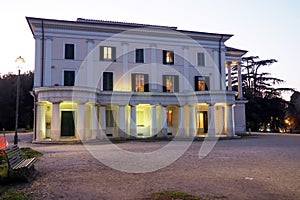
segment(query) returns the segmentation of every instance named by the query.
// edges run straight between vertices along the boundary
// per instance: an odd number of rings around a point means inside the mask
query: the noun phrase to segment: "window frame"
[[[114,46],[100,46],[99,52],[100,56],[100,61],[111,61],[116,62],[116,47]],[[107,48],[111,48],[111,58],[105,58],[104,49]]]
[[[195,81],[194,88],[195,86],[195,91],[209,91],[210,89],[210,76],[196,76],[194,77]],[[204,81],[204,90],[199,89],[198,86],[198,81]],[[202,80],[199,79],[201,78]]]
[[[63,59],[66,60],[75,60],[76,58],[76,44],[74,43],[67,42],[63,43]],[[73,45],[73,58],[66,58],[66,45]]]
[[[166,65],[174,65],[175,61],[175,55],[174,51],[168,50],[164,50],[162,51],[163,55],[162,57],[163,59],[163,64]],[[172,62],[167,62],[167,53],[170,52],[172,56]]]
[[[145,63],[145,49],[143,48],[135,48],[134,59],[135,63]],[[142,50],[143,54],[143,60],[140,62],[137,61],[138,56],[137,58],[137,52],[138,50]]]
[[[62,70],[62,86],[75,86],[76,78],[77,70],[73,69],[66,69],[68,68]],[[66,71],[73,72],[74,72],[74,81],[73,85],[65,85],[65,73]]]
[[[106,72],[106,71],[102,73],[102,90],[105,91],[113,91],[114,85],[114,73],[112,72]],[[107,82],[109,83],[105,84],[104,85],[104,80],[105,82],[106,78],[104,74],[111,74],[111,80],[112,78],[111,83],[111,85],[109,81],[110,78],[108,76]]]
[[[179,91],[179,76],[177,75],[163,75],[163,92],[170,93],[178,93]],[[167,88],[167,77],[173,77],[173,91],[168,91]]]
[[[197,63],[197,66],[204,67],[206,63],[205,54],[204,52],[197,52],[196,57],[197,61],[196,59]],[[199,56],[200,54],[203,55],[203,59],[201,60],[203,60],[201,64],[199,61]]]
[[[149,74],[141,73],[132,73],[131,76],[131,91],[136,92],[149,92]],[[143,87],[144,85],[143,91],[136,91],[136,77],[137,75],[141,75],[145,76],[142,78],[144,78],[144,82]]]

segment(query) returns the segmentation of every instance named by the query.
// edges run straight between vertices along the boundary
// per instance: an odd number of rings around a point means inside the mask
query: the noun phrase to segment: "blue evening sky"
[[[274,58],[279,62],[269,67],[263,68],[263,71],[271,72],[274,77],[283,79],[287,82],[281,87],[291,87],[300,90],[300,67],[297,60],[300,55],[300,1],[296,0],[183,0],[153,0],[149,1],[135,0],[86,0],[82,1],[70,0],[11,0],[2,2],[0,8],[0,20],[1,26],[0,49],[1,61],[0,74],[4,74],[8,72],[16,72],[16,66],[15,62],[16,57],[21,56],[25,58],[26,62],[25,70],[33,69],[34,65],[34,40],[24,16],[55,19],[72,20],[79,18],[99,19],[113,21],[131,22],[160,25],[175,26],[179,29],[207,32],[226,33],[235,35],[225,44],[233,47],[248,50],[248,56],[253,55],[258,56],[262,59]],[[289,100],[289,94],[285,96]]]

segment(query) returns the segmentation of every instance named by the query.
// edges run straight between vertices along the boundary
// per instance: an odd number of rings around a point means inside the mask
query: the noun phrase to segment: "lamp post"
[[[22,66],[25,62],[24,57],[23,59],[20,55],[16,60],[15,62],[17,63],[18,74],[17,79],[17,88],[16,101],[16,105],[15,122],[15,127],[14,144],[17,145],[18,143],[18,125],[19,111],[19,107],[20,91],[20,71],[22,67]]]

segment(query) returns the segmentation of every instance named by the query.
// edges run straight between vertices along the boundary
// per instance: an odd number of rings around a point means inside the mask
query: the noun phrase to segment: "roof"
[[[100,29],[113,32],[114,33],[136,28],[145,28],[165,30],[172,30],[177,31],[190,37],[194,39],[204,39],[224,42],[234,35],[230,34],[213,33],[194,31],[182,30],[178,30],[177,27],[171,26],[166,26],[146,24],[134,23],[123,22],[111,21],[100,20],[90,19],[79,18],[75,21],[61,20],[30,17],[25,17],[29,25],[33,35],[35,35],[35,31],[36,27],[41,28],[42,26],[50,28],[57,28],[66,29],[70,28],[78,30],[85,30],[92,31],[94,28],[94,31],[102,31],[98,29]]]
[[[226,46],[226,56],[236,56],[240,57],[246,54],[248,51],[235,48]]]

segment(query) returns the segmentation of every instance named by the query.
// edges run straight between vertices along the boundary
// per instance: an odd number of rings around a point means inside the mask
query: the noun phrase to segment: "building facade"
[[[35,110],[34,141],[64,141],[93,140],[107,138],[117,138],[121,139],[132,138],[161,137],[188,137],[223,136],[232,137],[237,133],[245,132],[245,102],[243,98],[240,62],[246,51],[227,47],[223,44],[233,35],[179,30],[175,27],[81,19],[70,21],[35,18],[26,17],[35,40],[35,73],[34,80]],[[232,91],[231,69],[234,65],[238,67],[238,91]]]

